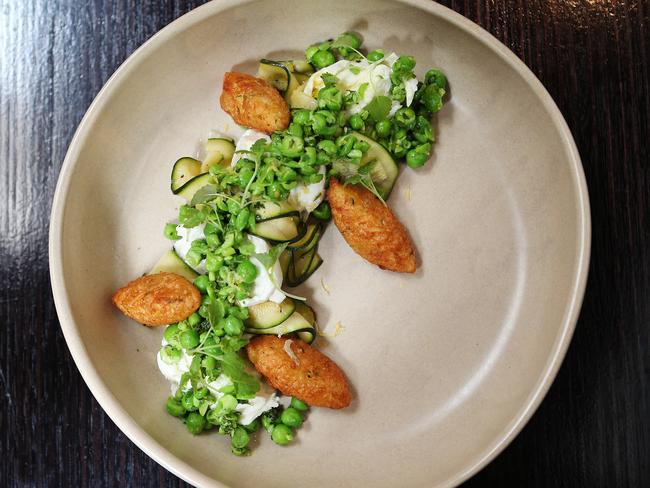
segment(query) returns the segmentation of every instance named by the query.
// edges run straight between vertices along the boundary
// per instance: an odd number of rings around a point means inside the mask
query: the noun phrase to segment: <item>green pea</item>
[[[164,232],[163,232],[165,237],[170,240],[178,240],[182,238],[177,234],[177,226],[176,224],[168,223],[164,228]]]
[[[385,120],[380,121],[375,125],[375,129],[379,137],[385,138],[389,136],[391,132],[392,126],[391,122],[389,120],[385,119]]]
[[[166,409],[169,414],[176,417],[180,417],[184,415],[186,411],[182,404],[177,400],[174,397],[170,396],[166,403]]]
[[[318,93],[318,104],[319,108],[325,108],[325,109],[337,111],[341,109],[343,102],[343,96],[341,92],[335,86],[331,86],[326,88],[322,88]]]
[[[301,411],[305,411],[309,409],[309,406],[304,402],[298,399],[299,398],[292,397],[291,401],[290,406],[297,410]]]
[[[204,295],[207,291],[207,286],[208,286],[210,282],[208,276],[204,275],[200,275],[195,279],[193,283],[199,290]]]
[[[430,84],[425,87],[420,98],[421,102],[428,111],[432,112],[436,112],[441,109],[443,104],[442,99],[441,89],[434,84]]]
[[[180,342],[181,346],[185,349],[192,349],[199,345],[199,335],[196,331],[192,329],[184,330],[180,335]]]
[[[194,405],[194,397],[193,392],[190,390],[183,394],[181,401],[182,406],[188,411],[194,411],[198,409],[198,407]]]
[[[348,122],[351,128],[355,130],[362,130],[364,126],[364,122],[362,118],[359,114],[355,114],[350,117],[350,118]]]
[[[406,107],[402,107],[395,113],[394,118],[395,122],[400,126],[409,129],[415,125],[416,121],[416,115],[414,111],[410,108]]]
[[[384,52],[382,49],[378,49],[371,52],[367,55],[367,59],[372,62],[374,62],[384,58]]]
[[[299,428],[303,422],[303,418],[301,412],[294,408],[290,407],[282,412],[280,419],[283,424],[293,428]]]
[[[302,138],[294,135],[285,135],[278,149],[282,155],[289,157],[295,157],[299,156],[302,151],[304,147],[304,142]]]
[[[271,435],[272,440],[279,445],[286,445],[290,443],[293,439],[293,433],[291,428],[281,423],[274,426]]]
[[[318,46],[314,45],[307,48],[305,52],[305,56],[308,61],[311,61],[311,59],[314,55],[314,54],[318,52],[319,50]]]
[[[190,433],[197,435],[201,433],[205,429],[206,421],[204,417],[198,413],[194,412],[190,412],[185,420],[186,426]]]
[[[202,361],[202,365],[203,367],[206,371],[210,371],[215,369],[217,365],[217,362],[215,358],[210,356],[205,356]]]
[[[302,138],[303,137],[304,133],[303,129],[301,125],[295,122],[292,122],[286,130],[288,133],[294,136]]]
[[[317,69],[321,69],[326,67],[332,64],[336,61],[334,55],[330,51],[326,50],[319,50],[311,56],[310,61]]]
[[[196,399],[202,399],[208,396],[209,392],[210,391],[206,388],[202,388],[198,390],[197,390],[194,395]]]
[[[297,178],[297,173],[291,168],[285,165],[278,174],[278,178],[283,182],[288,183],[294,182]],[[314,149],[309,147],[306,149]],[[302,160],[302,155],[301,158]]]
[[[431,144],[425,143],[407,152],[406,159],[407,165],[412,168],[416,168],[420,167],[425,164],[429,157],[429,153],[431,148]]]
[[[165,363],[170,364],[175,364],[179,362],[182,355],[181,351],[177,348],[171,345],[167,345],[160,349],[160,354],[161,358]]]
[[[244,328],[242,320],[230,314],[225,320],[224,329],[226,333],[231,336],[236,336],[242,334]]]
[[[247,260],[240,263],[237,267],[237,274],[241,277],[244,282],[249,283],[253,283],[258,273],[256,266],[249,260]]]
[[[178,333],[179,331],[178,324],[174,324],[167,326],[163,335],[166,342],[173,345],[178,345]]]
[[[233,395],[227,394],[223,396],[218,400],[218,407],[223,411],[229,412],[234,411],[238,403],[236,399]]]
[[[193,327],[199,324],[202,320],[202,319],[198,313],[194,312],[188,317],[187,322],[188,320],[189,325]]]
[[[327,201],[322,201],[311,214],[317,219],[326,221],[330,219],[332,215],[331,212],[331,207]]]
[[[416,64],[415,60],[412,56],[404,55],[398,58],[393,65],[392,69],[395,72],[403,73],[412,71]]]
[[[426,72],[425,77],[425,84],[435,84],[440,88],[445,89],[447,84],[446,76],[442,72],[441,70],[437,69],[431,69]]]
[[[301,110],[294,111],[293,114],[293,122],[297,124],[303,125],[303,126],[308,124],[310,119],[310,111],[303,109],[299,109]]]
[[[197,375],[200,373],[201,363],[202,362],[201,358],[199,354],[195,354],[192,358],[191,364],[190,365],[189,370],[192,375]],[[195,397],[197,397],[195,391]]]
[[[329,155],[335,155],[337,151],[337,148],[335,142],[330,140],[323,140],[318,143],[317,147],[324,152]]]
[[[235,228],[239,230],[243,230],[247,227],[249,220],[250,215],[250,211],[246,208],[242,210],[241,210],[237,216],[235,220]]]
[[[249,434],[244,427],[238,426],[233,431],[231,434],[231,443],[232,447],[240,449],[246,447],[250,440]]]

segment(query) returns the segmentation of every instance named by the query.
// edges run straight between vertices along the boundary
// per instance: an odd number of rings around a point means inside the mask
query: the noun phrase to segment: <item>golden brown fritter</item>
[[[249,358],[259,373],[266,377],[271,385],[286,395],[295,397],[312,406],[318,406],[339,409],[349,406],[351,399],[351,392],[345,376],[335,363],[325,355],[299,339],[292,339],[290,346],[297,360],[292,359],[284,349],[285,341],[290,339],[273,336],[257,336],[252,339],[246,348]]]
[[[159,273],[140,277],[121,288],[113,295],[112,300],[116,307],[121,310],[124,314],[140,323],[150,326],[159,326],[174,323],[185,319],[199,308],[201,301],[201,296],[199,291],[193,284],[183,277],[172,273]]]
[[[287,103],[277,90],[265,81],[247,74],[236,72],[226,72],[224,76],[223,91],[220,98],[220,103],[223,110],[232,116],[235,122],[240,125],[251,128],[270,134],[276,131],[281,131],[288,127],[290,120],[290,113]]]
[[[328,193],[328,200],[330,204],[334,221],[337,227],[345,239],[355,252],[368,261],[377,265],[381,268],[397,272],[414,273],[416,269],[416,260],[413,246],[406,230],[394,215],[391,210],[364,187],[355,185],[344,185],[334,178],[331,178]]]

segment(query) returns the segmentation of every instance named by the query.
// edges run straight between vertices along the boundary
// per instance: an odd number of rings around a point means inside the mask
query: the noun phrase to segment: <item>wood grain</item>
[[[543,82],[567,119],[581,153],[591,197],[593,224],[593,243],[591,269],[583,310],[569,353],[545,401],[525,429],[497,459],[468,482],[467,486],[650,487],[650,199],[650,3],[640,0],[453,0],[441,2],[486,28],[515,52]],[[0,409],[0,486],[139,486],[187,486],[137,449],[112,423],[91,396],[72,361],[59,328],[50,290],[47,259],[47,237],[51,200],[66,148],[82,115],[107,78],[129,54],[162,27],[203,2],[163,0],[0,0],[0,325],[0,386],[5,404]]]

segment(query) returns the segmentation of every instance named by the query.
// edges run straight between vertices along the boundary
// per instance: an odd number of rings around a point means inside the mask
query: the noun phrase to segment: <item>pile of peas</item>
[[[293,430],[301,427],[304,420],[304,416],[307,412],[309,408],[307,404],[294,397],[292,399],[289,407],[285,409],[279,407],[263,414],[261,417],[261,424],[266,431],[270,434],[273,441],[279,445],[288,445],[294,438],[294,434]]]
[[[385,118],[378,120],[373,119],[368,111],[364,110],[351,116],[345,125],[377,141],[383,146],[397,159],[404,159],[409,167],[416,168],[422,166],[429,159],[435,138],[434,132],[430,122],[431,116],[442,108],[447,82],[443,73],[437,69],[431,69],[426,72],[424,83],[420,82],[411,107],[401,107],[391,119]],[[318,70],[337,62],[337,58],[352,60],[361,58],[361,39],[356,33],[348,32],[333,40],[310,46],[305,53],[307,60]],[[404,81],[414,78],[415,59],[411,56],[403,55],[398,58],[392,66],[391,83],[391,100],[404,104],[406,99]],[[380,61],[384,58],[384,50],[378,49],[367,54],[366,59],[372,63]]]

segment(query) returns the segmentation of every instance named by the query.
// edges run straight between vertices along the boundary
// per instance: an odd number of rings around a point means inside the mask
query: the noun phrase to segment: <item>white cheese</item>
[[[191,228],[187,228],[181,225],[177,225],[176,230],[177,234],[181,237],[181,239],[174,241],[173,247],[179,257],[187,263],[187,255],[191,247],[191,243],[195,240],[200,239],[205,239],[204,229],[205,225],[201,224]],[[203,274],[207,272],[205,266],[205,260],[203,260],[197,266],[192,268],[198,273]]]
[[[288,405],[291,398],[279,395],[276,391],[263,381],[261,381],[259,390],[256,396],[245,403],[238,403],[235,410],[241,414],[238,422],[242,425],[248,425],[265,412],[281,404]],[[183,348],[181,358],[177,364],[168,364],[163,361],[159,352],[157,355],[157,361],[159,369],[165,378],[170,381],[172,396],[176,393],[183,374],[189,371],[193,356],[187,354]],[[217,400],[225,394],[220,391],[223,387],[234,384],[228,376],[222,374],[211,382],[207,384],[207,388]],[[252,370],[248,371],[259,379],[258,374]],[[163,339],[162,346],[167,345],[167,342]],[[216,408],[216,402],[212,404],[211,408]]]
[[[325,178],[326,170],[324,165],[319,169],[319,174],[323,174],[323,178],[318,182],[307,185],[300,183],[290,191],[289,200],[294,207],[298,210],[310,213],[323,201],[325,194]]]
[[[271,138],[265,133],[252,129],[247,129],[242,135],[237,142],[231,163],[231,167],[235,167],[239,160],[246,157],[246,153],[241,151],[249,151],[252,147],[254,143],[260,139],[263,139],[267,142],[271,142]]]
[[[409,108],[412,102],[418,86],[418,82],[417,78],[414,78],[404,81],[405,90],[406,94],[406,106]]]
[[[360,112],[376,96],[390,96],[391,81],[390,80],[391,67],[397,57],[393,54],[380,62],[371,63],[365,59],[352,61],[346,60],[341,60],[312,74],[305,84],[304,93],[311,97],[316,98],[319,90],[325,86],[321,76],[326,73],[335,75],[339,80],[337,87],[343,91],[359,91],[362,85],[367,84],[365,91],[361,100],[349,107],[346,112],[348,116]]]
[[[251,257],[250,260],[257,270],[257,276],[254,281],[250,298],[239,301],[238,304],[243,307],[249,307],[270,300],[276,303],[280,303],[285,299],[285,295],[281,290],[283,276],[279,261],[276,261],[270,276],[268,271],[262,263],[255,257]],[[270,250],[270,246],[265,240],[255,236],[248,235],[248,239],[254,244],[256,254],[262,254],[266,253]]]

